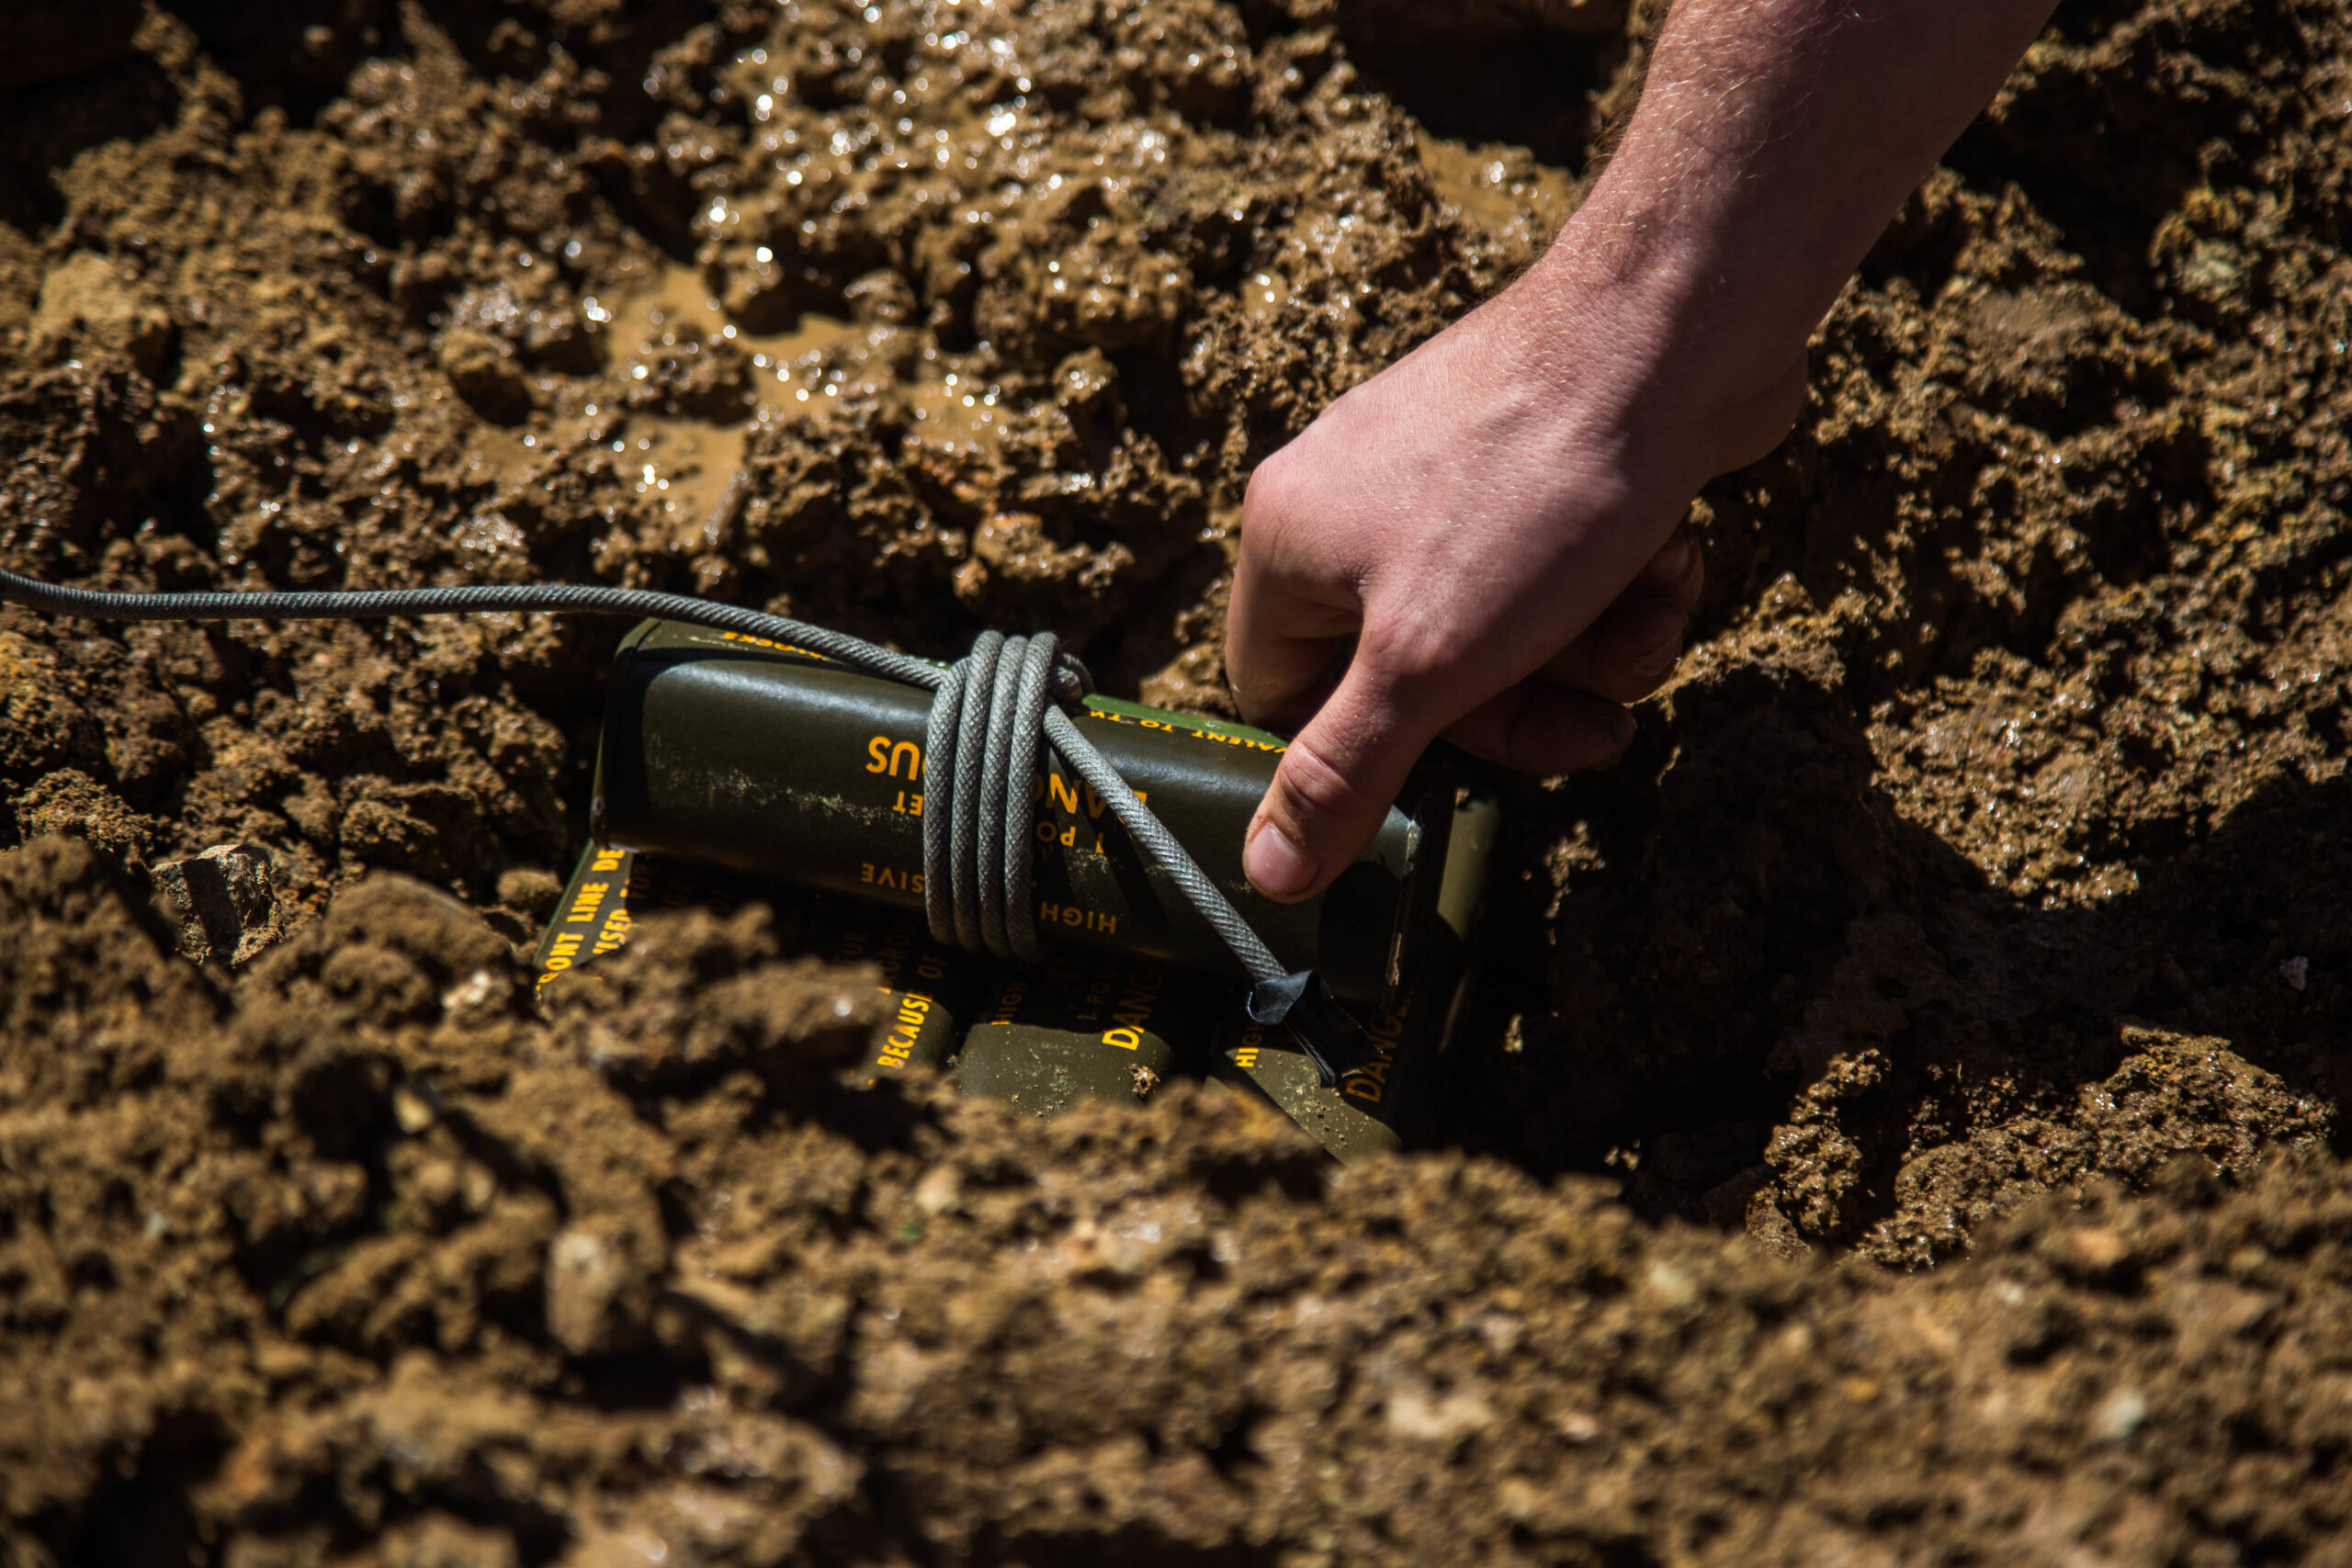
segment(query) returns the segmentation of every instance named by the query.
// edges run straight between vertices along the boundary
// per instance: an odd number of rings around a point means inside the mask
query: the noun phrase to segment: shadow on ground
[[[1964,1244],[1966,1225],[2093,1168],[2130,1179],[2189,1148],[2242,1175],[2270,1144],[2325,1139],[2347,1077],[2337,1031],[2352,942],[2340,894],[2352,866],[2352,780],[2275,778],[2188,849],[2138,867],[2137,887],[2093,903],[2041,908],[2002,893],[1958,850],[1901,814],[1843,700],[1801,675],[1750,666],[1686,687],[1624,768],[1550,796],[1555,896],[1539,876],[1506,893],[1526,917],[1502,926],[1533,933],[1503,965],[1498,1003],[1523,1007],[1506,1048],[1474,1064],[1455,1104],[1465,1143],[1544,1170],[1619,1169],[1637,1209],[1815,1241],[1855,1242],[1872,1232],[1891,1254],[1921,1258]]]

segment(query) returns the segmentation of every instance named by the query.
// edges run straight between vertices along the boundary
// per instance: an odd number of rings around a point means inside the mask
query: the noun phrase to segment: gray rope
[[[951,669],[934,694],[924,748],[925,811],[923,818],[926,910],[934,938],[993,955],[1034,962],[1043,956],[1028,892],[1034,849],[1025,808],[1037,766],[1041,720],[1052,703],[1076,706],[1091,682],[1082,664],[1059,650],[1052,635],[1007,638],[992,631],[981,633],[968,657]]]
[[[585,613],[664,619],[785,642],[890,680],[932,689],[942,680],[942,670],[927,661],[888,650],[854,637],[785,617],[680,594],[595,585],[494,585],[412,589],[300,592],[118,592],[53,586],[0,570],[0,600],[46,613],[96,620],[153,621],[344,619],[470,613]]]
[[[1033,848],[1029,798],[1040,734],[1107,806],[1147,856],[1227,944],[1252,980],[1249,1011],[1257,1022],[1287,1025],[1328,1086],[1377,1055],[1370,1041],[1311,972],[1288,973],[1245,919],[1062,710],[1076,706],[1091,681],[1050,634],[1023,638],[983,631],[968,658],[945,669],[844,634],[786,617],[680,594],[595,585],[503,585],[322,592],[117,592],[51,585],[0,570],[0,600],[48,614],[112,621],[345,619],[465,613],[588,613],[669,620],[786,643],[873,675],[934,692],[926,735],[924,839],[926,911],[934,937],[978,953],[1033,961],[1042,954],[1029,891]]]

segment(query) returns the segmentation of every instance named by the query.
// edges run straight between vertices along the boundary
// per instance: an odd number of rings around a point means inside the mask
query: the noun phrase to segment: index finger
[[[1306,722],[1335,682],[1347,643],[1358,628],[1361,612],[1295,592],[1254,562],[1246,539],[1228,603],[1226,634],[1227,675],[1245,720],[1292,729]]]

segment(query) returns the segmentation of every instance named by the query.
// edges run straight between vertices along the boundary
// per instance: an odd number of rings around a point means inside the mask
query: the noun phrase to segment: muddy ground
[[[534,1007],[518,961],[580,840],[609,625],[523,621],[101,628],[1,613],[0,886],[0,1562],[347,1563],[2329,1562],[2352,1562],[2352,1178],[2340,1163],[2352,961],[2347,338],[2352,338],[2352,10],[2338,0],[2086,0],[2059,21],[1883,238],[1817,338],[1810,406],[1781,453],[1708,489],[1704,639],[1617,771],[1521,789],[1492,981],[1442,1153],[1342,1171],[1264,1112],[1187,1086],[1039,1130],[940,1084],[854,1092],[836,1075],[872,1026],[870,978],[782,955],[760,912],[646,927],[605,993]],[[1058,626],[1114,692],[1216,712],[1221,597],[1246,474],[1333,394],[1430,333],[1534,254],[1639,78],[1648,0],[1301,0],[840,6],[694,0],[323,0],[303,7],[85,0],[0,13],[0,562],[82,583],[166,588],[588,580],[709,592],[952,657],[982,624]],[[154,903],[153,868],[222,842],[266,851],[282,892],[257,957],[199,966]]]

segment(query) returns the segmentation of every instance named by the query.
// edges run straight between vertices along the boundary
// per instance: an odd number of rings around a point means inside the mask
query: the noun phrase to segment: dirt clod
[[[178,921],[177,949],[186,956],[224,964],[241,963],[258,953],[283,931],[284,918],[277,906],[275,873],[266,851],[253,845],[217,845],[190,859],[158,864],[153,874],[157,891]]]

